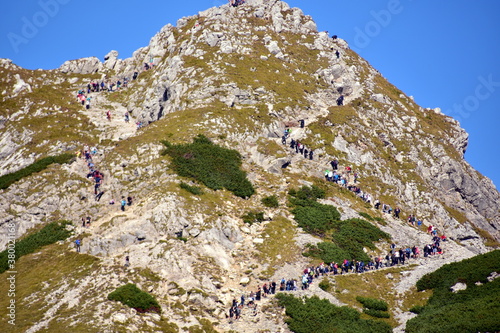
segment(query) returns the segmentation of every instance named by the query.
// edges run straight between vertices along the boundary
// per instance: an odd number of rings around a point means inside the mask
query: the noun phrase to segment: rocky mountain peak
[[[395,285],[400,294],[411,293],[417,279],[445,264],[488,251],[500,241],[500,195],[490,180],[477,172],[463,159],[469,136],[456,121],[435,109],[423,109],[355,53],[344,40],[319,32],[312,18],[278,0],[247,0],[244,5],[213,7],[165,26],[128,59],[119,59],[119,51],[112,50],[101,59],[92,57],[67,61],[56,70],[26,70],[3,58],[0,62],[0,175],[9,175],[44,157],[81,151],[84,146],[97,148],[91,162],[104,174],[102,199],[96,200],[88,163],[81,156],[68,165],[55,163],[0,190],[0,224],[15,223],[18,239],[53,220],[72,220],[74,235],[82,239],[80,262],[83,272],[78,283],[62,277],[47,287],[40,287],[22,301],[27,304],[37,297],[50,311],[24,327],[32,333],[66,320],[57,310],[73,311],[74,301],[55,297],[64,292],[80,304],[79,314],[100,331],[108,331],[115,327],[145,331],[164,330],[166,321],[185,329],[203,324],[200,318],[219,323],[218,330],[289,332],[280,309],[267,299],[269,313],[257,315],[250,330],[248,320],[234,326],[226,324],[224,313],[231,300],[267,281],[300,276],[302,269],[315,261],[301,255],[312,245],[331,240],[327,237],[308,233],[299,227],[290,204],[290,191],[313,184],[325,189],[327,194],[319,203],[339,208],[342,220],[373,215],[371,223],[390,235],[397,246],[424,245],[433,239],[423,229],[433,225],[450,240],[442,260],[427,258],[400,274]],[[199,133],[220,147],[236,150],[256,194],[244,199],[226,190],[214,190],[193,179],[178,174],[172,165],[172,159],[163,155],[165,139],[171,144],[189,144]],[[163,315],[142,315],[106,300],[106,295],[125,281],[133,281],[160,299]],[[345,187],[325,180],[325,169],[332,170],[331,160],[338,160],[339,172],[346,180]],[[318,295],[340,305],[343,291],[333,295],[314,286],[302,295]],[[63,243],[27,258],[27,266],[48,251],[73,252],[73,243]],[[374,207],[375,200],[402,210],[400,220]],[[389,250],[388,241],[381,241],[376,250],[365,247],[364,251],[375,257]],[[289,146],[292,139],[315,153],[305,156]],[[404,327],[407,318],[398,302],[396,326]],[[243,215],[263,213],[259,223],[245,223]],[[119,202],[122,196],[134,198],[134,203],[121,211]],[[275,195],[279,207],[269,208],[261,201]],[[407,215],[415,215],[422,223],[421,228],[406,222]],[[81,227],[81,217],[92,216],[91,228]],[[6,231],[1,230],[0,250],[7,247]],[[203,194],[193,195],[184,188],[200,187]],[[132,267],[122,268],[126,256],[131,257]],[[284,129],[290,129],[283,145]]]

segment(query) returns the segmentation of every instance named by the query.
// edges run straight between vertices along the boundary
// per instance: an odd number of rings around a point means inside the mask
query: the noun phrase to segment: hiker
[[[305,126],[305,122],[302,118],[300,121],[299,119],[300,128],[304,128]]]
[[[344,95],[342,95],[335,101],[337,102],[337,106],[343,106],[344,104],[343,105],[344,99]]]
[[[286,145],[286,138],[284,134],[281,139],[283,145]]]
[[[106,113],[107,118],[110,122],[111,120],[111,113],[109,109]]]
[[[104,191],[99,192],[95,197],[95,199],[98,203],[99,202],[104,193]]]
[[[121,210],[124,211],[125,211],[126,201],[124,196],[122,196],[121,205]]]
[[[130,112],[126,111],[124,116],[125,118],[125,122],[127,122],[128,124],[129,120],[129,113]]]
[[[123,266],[128,267],[130,266],[130,263],[129,256],[126,256],[125,259],[125,265]]]
[[[337,49],[335,53],[335,54],[337,58],[338,60],[340,56],[340,54],[338,50]]]
[[[80,239],[76,239],[75,242],[76,250],[79,254],[80,251],[81,243]]]
[[[310,150],[309,155],[309,159],[312,160],[313,160],[313,150]]]
[[[338,161],[335,159],[330,162],[330,163],[332,167],[333,170],[337,170],[338,168]]]
[[[128,196],[127,199],[127,205],[130,206],[132,205],[132,200],[134,199],[130,196]]]
[[[91,223],[91,217],[89,216],[87,216],[86,221],[86,227],[89,228]]]

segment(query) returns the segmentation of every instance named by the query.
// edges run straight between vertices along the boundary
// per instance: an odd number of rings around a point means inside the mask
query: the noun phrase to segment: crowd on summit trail
[[[277,290],[283,292],[290,292],[309,289],[310,285],[317,279],[330,276],[350,274],[359,274],[380,269],[386,267],[392,267],[406,264],[411,260],[415,260],[421,258],[421,252],[418,246],[406,247],[400,247],[396,250],[396,246],[393,242],[390,246],[390,250],[385,257],[377,256],[371,258],[369,262],[345,259],[341,262],[322,263],[316,266],[306,267],[301,273],[299,278],[283,278],[277,282],[273,281],[264,283],[262,286],[258,286],[256,291],[251,291],[248,295],[242,294],[239,302],[234,298],[227,316],[230,322],[241,318],[242,310],[246,308],[252,310],[251,315],[257,315],[257,302],[270,295],[276,294]],[[445,235],[439,236],[435,235],[432,240],[432,244],[426,244],[423,249],[423,257],[435,256],[443,253],[441,246],[441,241],[447,241]]]
[[[291,278],[284,277],[280,280],[267,282],[247,294],[242,294],[239,300],[233,299],[227,316],[231,322],[241,318],[243,309],[249,309],[252,315],[257,315],[257,303],[266,297],[276,294],[277,291],[290,292],[301,290],[307,290],[314,281],[322,277],[349,274],[359,274],[383,268],[404,265],[411,260],[416,260],[422,257],[436,256],[443,253],[442,242],[447,240],[445,235],[438,236],[438,230],[430,225],[426,231],[432,236],[432,241],[421,248],[417,245],[397,247],[393,242],[390,246],[390,251],[384,256],[374,255],[368,262],[347,258],[340,262],[322,263],[318,265],[307,267],[295,277]],[[392,215],[395,219],[400,219],[401,209],[397,207],[393,209],[390,205],[374,199],[369,193],[362,191],[359,185],[359,174],[348,165],[341,168],[337,159],[333,159],[328,162],[331,168],[324,170],[324,177],[327,182],[332,182],[353,192],[365,202],[373,206],[374,210],[379,210],[384,214]],[[102,188],[105,176],[97,167],[93,159],[98,153],[96,146],[84,145],[83,149],[76,153],[77,157],[84,159],[88,169],[86,178],[92,181],[95,201],[99,203],[105,192]],[[128,87],[129,79],[125,77],[121,79],[94,81],[89,82],[85,88],[78,90],[77,99],[88,111],[91,107],[92,99],[91,93],[111,92]],[[281,138],[282,145],[289,147],[292,151],[308,160],[314,160],[314,150],[305,146],[300,140],[291,138],[291,129],[286,125]],[[132,206],[133,198],[129,195],[126,197],[122,195],[119,201],[120,211],[125,211],[127,206]],[[421,228],[423,221],[410,214],[406,220],[409,225]],[[82,217],[82,228],[89,228],[92,220],[90,216]],[[245,0],[228,0],[231,6],[236,7],[243,4]],[[143,70],[150,70],[154,65],[152,61],[144,64]],[[344,95],[340,95],[336,101],[338,106],[342,106],[344,102]],[[81,240],[77,239],[75,243],[76,251],[80,252]],[[128,110],[124,115],[124,121],[128,123],[131,119]],[[305,128],[305,120],[301,119],[297,122],[300,128]],[[113,117],[109,109],[105,116],[110,122]],[[130,260],[128,255],[125,260],[125,267],[130,266]],[[282,169],[286,168],[291,164],[291,160],[283,164]],[[115,205],[115,201],[112,197],[108,205]],[[136,80],[139,72],[135,72],[132,79]],[[137,123],[137,128],[142,127],[142,123]],[[338,50],[335,56],[339,57]]]
[[[293,292],[299,290],[307,290],[313,281],[321,277],[349,274],[359,274],[380,269],[386,267],[404,265],[411,260],[416,260],[422,257],[422,251],[424,258],[443,254],[442,242],[447,241],[446,235],[437,236],[438,230],[431,224],[426,230],[432,237],[432,242],[424,245],[422,250],[418,245],[397,247],[393,242],[390,246],[390,251],[384,256],[374,256],[367,262],[346,258],[341,262],[322,263],[318,265],[305,268],[298,278],[283,278],[279,281],[268,282],[246,295],[241,295],[240,302],[234,299],[226,316],[230,323],[241,318],[243,309],[251,309],[251,315],[257,315],[257,302],[269,295],[274,295],[277,290]],[[380,210],[384,213],[400,220],[401,209],[397,206],[394,210],[389,204],[381,203],[378,199],[374,200],[370,194],[362,191],[358,184],[359,174],[349,166],[345,166],[341,172],[338,159],[334,159],[329,162],[331,169],[325,170],[324,175],[326,181],[335,183],[357,194],[362,200],[372,205],[375,210]],[[289,147],[298,154],[304,155],[305,158],[313,159],[313,151],[309,150],[297,140],[291,139]],[[423,221],[410,214],[406,220],[409,225],[421,228]],[[290,137],[291,131],[290,127],[285,127],[281,140],[283,145],[287,145],[287,141]],[[299,127],[304,128],[304,120],[299,120]],[[284,169],[290,165],[291,160],[282,165]]]

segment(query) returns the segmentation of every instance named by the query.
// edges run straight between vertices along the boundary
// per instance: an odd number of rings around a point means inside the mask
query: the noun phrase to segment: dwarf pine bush
[[[25,237],[15,243],[15,260],[17,260],[21,257],[39,250],[41,247],[52,244],[58,241],[67,239],[71,235],[71,231],[67,230],[67,225],[71,225],[71,221],[59,221],[55,222],[52,222],[46,225],[40,230]],[[0,274],[8,270],[9,269],[8,260],[8,250],[0,251]]]
[[[108,300],[118,301],[130,307],[135,309],[141,313],[150,312],[154,312],[161,313],[161,307],[153,296],[141,290],[134,284],[130,283],[125,285],[118,288],[114,291],[108,295]]]
[[[390,318],[390,314],[386,311],[377,310],[373,309],[365,309],[367,308],[363,309],[363,313],[365,313],[373,317],[380,318]]]
[[[179,187],[195,195],[199,195],[203,194],[203,193],[200,187],[196,186],[191,186],[183,182],[182,181],[179,185]]]
[[[431,332],[500,332],[500,303],[497,298],[500,293],[500,279],[495,279],[489,282],[488,277],[491,273],[500,271],[500,249],[491,252],[455,263],[444,265],[434,272],[424,275],[417,283],[417,290],[433,289],[433,294],[425,306],[420,308],[413,307],[410,311],[418,313],[418,316],[408,321],[405,331],[410,333]],[[458,282],[467,283],[467,288],[456,293],[449,289]]]
[[[276,195],[271,195],[273,196],[268,196],[263,198],[261,201],[264,206],[270,208],[275,208],[279,207],[279,203],[278,198]]]
[[[325,196],[325,192],[319,188],[313,185],[312,187],[305,186],[298,190],[293,189],[289,191],[289,202],[293,207],[292,212],[299,226],[309,233],[317,235],[323,235],[334,226],[334,222],[340,219],[340,214],[334,206],[318,203],[316,200]]]
[[[297,298],[292,295],[280,293],[276,295],[280,306],[285,307],[287,317],[286,322],[291,331],[297,333],[329,333],[333,332],[356,333],[387,333],[392,332],[390,325],[384,322],[371,320],[365,320],[360,318],[360,312],[354,309],[345,306],[339,307],[331,303],[325,299],[321,299],[317,296],[301,298]]]
[[[50,165],[55,163],[60,164],[68,163],[74,158],[75,158],[73,154],[63,154],[55,156],[50,156],[40,159],[24,168],[12,173],[7,174],[0,177],[0,189],[5,189],[15,182],[34,173],[42,171]]]
[[[355,218],[341,221],[334,221],[331,226],[332,234],[332,242],[321,242],[314,246],[310,246],[304,255],[319,258],[326,263],[336,262],[339,263],[346,259],[350,260],[353,259],[360,261],[369,261],[370,259],[363,249],[365,247],[375,249],[374,242],[384,239],[390,239],[390,235],[382,231],[375,226],[364,220]]]
[[[362,304],[365,308],[370,309],[381,311],[387,311],[388,309],[388,305],[385,301],[377,299],[365,297],[358,296],[357,295],[356,300]]]
[[[251,211],[242,216],[243,221],[248,224],[252,225],[254,223],[259,223],[263,221],[264,221],[264,213],[262,212]]]
[[[247,178],[245,172],[240,169],[241,165],[241,155],[235,150],[227,149],[213,144],[209,139],[202,135],[199,135],[193,139],[193,143],[173,145],[167,141],[162,141],[166,148],[161,155],[168,155],[172,158],[172,162],[171,166],[178,175],[191,178],[202,183],[210,189],[217,190],[225,188],[237,196],[244,198],[249,197],[255,193],[253,186]]]

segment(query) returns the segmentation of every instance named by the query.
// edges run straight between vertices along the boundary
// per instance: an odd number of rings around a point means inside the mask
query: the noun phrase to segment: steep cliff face
[[[239,280],[250,275],[253,284],[301,269],[307,262],[301,255],[306,244],[320,241],[297,228],[286,204],[288,189],[320,182],[331,159],[338,159],[340,166],[356,170],[362,190],[382,202],[423,219],[425,226],[433,225],[451,238],[449,255],[439,264],[433,262],[429,269],[485,251],[500,238],[500,195],[490,180],[477,173],[463,158],[469,137],[457,122],[435,109],[423,109],[386,80],[342,40],[317,31],[314,20],[281,1],[249,0],[241,7],[220,6],[179,20],[176,27],[167,25],[129,59],[119,59],[116,50],[106,55],[104,63],[93,57],[70,61],[53,71],[28,71],[4,59],[0,64],[0,175],[11,173],[44,156],[80,150],[84,144],[97,145],[99,152],[93,160],[105,174],[104,197],[95,202],[83,159],[68,165],[52,165],[46,170],[22,179],[0,192],[0,224],[15,223],[18,238],[34,227],[59,218],[75,221],[75,232],[83,237],[82,252],[100,258],[98,266],[81,261],[86,273],[82,280],[89,288],[74,285],[71,280],[55,282],[48,288],[37,291],[41,303],[64,291],[83,304],[80,314],[105,331],[114,326],[153,330],[161,327],[161,317],[140,318],[105,300],[106,294],[125,280],[136,281],[159,297],[167,318],[185,328],[199,323],[198,317],[221,320],[226,305],[239,291]],[[246,200],[225,191],[207,191],[203,196],[193,196],[178,187],[182,179],[169,168],[169,160],[161,154],[163,138],[175,143],[189,142],[198,134],[203,134],[219,145],[237,150],[243,156],[243,165],[258,193]],[[382,227],[401,244],[430,241],[425,233],[380,213],[356,197],[328,183],[331,194],[326,203],[341,207],[344,218],[353,217],[360,211],[387,218],[391,225]],[[129,87],[112,92],[94,92],[88,111],[75,98],[76,92],[92,81],[114,81],[130,78]],[[53,303],[52,312],[25,326],[34,332],[62,318],[58,308],[75,311],[66,298]],[[314,160],[307,160],[280,143],[284,127],[292,128],[291,137],[314,150]],[[287,332],[280,311],[261,317],[256,329]],[[249,226],[243,223],[240,216],[251,210],[264,210],[266,222]],[[108,201],[123,196],[133,195],[135,203],[123,213]],[[272,209],[262,207],[261,198],[277,194],[281,207]],[[135,270],[123,271],[120,267],[126,255],[132,256]],[[92,229],[78,227],[81,216],[93,216]],[[4,228],[0,232],[0,250],[7,245]],[[412,280],[426,272],[423,268],[407,279]],[[123,122],[123,113],[130,113],[131,123]],[[345,96],[344,105],[335,103],[340,95]],[[114,116],[109,121],[104,116],[109,109]],[[58,250],[68,251],[69,244],[62,244]],[[188,242],[178,240],[180,231]],[[152,65],[152,69],[144,70],[144,63]],[[146,125],[138,130],[134,122]]]

